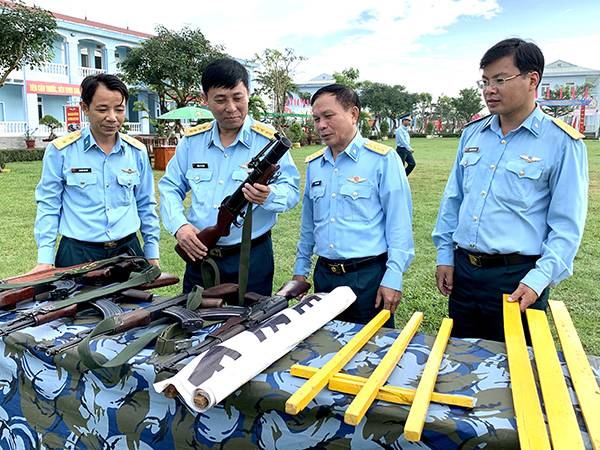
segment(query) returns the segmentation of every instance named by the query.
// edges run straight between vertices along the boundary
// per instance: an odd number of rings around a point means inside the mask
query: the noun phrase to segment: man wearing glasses
[[[544,56],[534,43],[512,38],[498,43],[488,50],[481,60],[482,78],[478,83],[491,115],[470,124],[463,132],[456,159],[444,192],[432,237],[437,249],[436,281],[439,291],[449,298],[449,316],[454,319],[453,336],[463,338],[480,338],[504,341],[502,306],[503,294],[510,294],[509,301],[519,301],[521,313],[527,308],[546,309],[550,289],[572,274],[574,258],[582,237],[587,210],[588,172],[587,155],[581,134],[564,123],[545,114],[536,106],[535,95],[544,69]]]

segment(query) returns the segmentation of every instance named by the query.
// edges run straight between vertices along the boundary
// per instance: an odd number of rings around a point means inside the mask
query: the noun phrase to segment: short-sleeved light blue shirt
[[[574,138],[537,107],[520,127],[503,136],[497,116],[488,117],[467,127],[460,141],[458,152],[444,192],[432,237],[437,250],[437,265],[454,265],[454,250],[457,246],[475,253],[541,255],[534,268],[521,281],[539,294],[548,286],[553,286],[572,274],[572,264],[582,237],[587,211],[588,177],[587,151],[583,141]]]
[[[403,147],[407,149],[407,150],[411,150],[412,149],[410,145],[410,137],[408,129],[409,128],[402,125],[400,125],[397,129],[395,135],[396,137],[397,147]]]
[[[265,146],[270,141],[268,137],[252,129],[253,119],[247,116],[235,141],[225,149],[221,144],[216,120],[208,126],[203,127],[201,132],[186,136],[179,142],[174,156],[167,166],[166,172],[158,184],[161,199],[160,210],[163,223],[168,233],[175,235],[182,225],[191,224],[201,230],[217,223],[218,210],[225,197],[232,194],[248,177],[247,165]],[[252,239],[259,237],[271,229],[277,221],[277,214],[292,209],[299,201],[299,173],[288,150],[279,162],[281,175],[270,187],[271,191],[263,205],[253,205],[252,228]],[[219,241],[219,245],[232,245],[241,243],[242,229],[232,225],[229,236],[222,237]],[[191,208],[186,212],[182,202],[191,190]],[[238,222],[243,223],[241,217]]]
[[[64,236],[86,242],[106,242],[121,239],[140,230],[144,241],[144,255],[150,259],[159,258],[159,242],[160,232],[153,175],[146,149],[141,144],[137,147],[119,135],[108,156],[98,147],[90,130],[88,126],[81,131],[81,137],[76,134],[71,135],[73,142],[63,147],[59,139],[48,145],[44,154],[42,176],[36,189],[37,215],[34,232],[38,248],[38,263],[54,264],[54,248],[57,238],[57,232]]]
[[[388,259],[382,286],[401,291],[403,274],[408,268],[414,256],[414,247],[412,231],[412,206],[410,188],[398,154],[391,148],[366,140],[358,132],[346,149],[334,160],[329,147],[314,155],[307,168],[302,210],[300,238],[297,248],[297,258],[294,274],[308,276],[311,269],[311,257],[313,253],[332,260],[339,260],[366,257],[387,253]]]

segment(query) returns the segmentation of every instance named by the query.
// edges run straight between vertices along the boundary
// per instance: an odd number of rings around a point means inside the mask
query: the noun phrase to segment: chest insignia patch
[[[92,169],[90,168],[72,168],[71,171],[71,173],[91,173],[92,171]]]
[[[209,163],[192,163],[192,168],[197,169],[206,169],[209,167],[208,164]]]
[[[528,163],[541,161],[541,158],[536,157],[529,155],[530,156],[520,155],[519,154],[520,158],[521,158],[528,162]]]
[[[359,176],[355,176],[352,178],[347,178],[347,180],[352,182],[356,184],[366,180],[366,178],[360,178]]]
[[[122,171],[126,173],[131,174],[137,172],[137,169],[132,169],[130,168],[126,169],[122,168]]]
[[[315,181],[311,183],[311,187],[320,186],[321,186],[322,182],[321,180],[316,180],[318,181]]]
[[[239,167],[244,169],[248,169],[248,163],[244,163],[246,164],[240,164]]]
[[[474,153],[479,152],[479,147],[466,147],[465,149],[465,153]]]

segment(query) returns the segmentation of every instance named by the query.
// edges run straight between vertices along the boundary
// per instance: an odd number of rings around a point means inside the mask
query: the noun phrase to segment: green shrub
[[[0,167],[4,168],[7,163],[17,162],[36,161],[41,161],[44,155],[45,149],[12,149],[4,150],[0,149]]]
[[[383,120],[380,125],[380,131],[382,136],[387,136],[389,131],[389,123],[385,120]]]

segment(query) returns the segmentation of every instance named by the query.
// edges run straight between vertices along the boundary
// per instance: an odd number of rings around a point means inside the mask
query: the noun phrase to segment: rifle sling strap
[[[238,275],[238,303],[241,307],[244,303],[244,299],[247,289],[249,274],[249,264],[251,247],[252,233],[252,218],[253,204],[248,202],[248,205],[242,231],[242,239],[240,253],[240,259]]]
[[[219,269],[215,261],[211,257],[207,257],[202,260],[201,267],[201,273],[204,286],[207,289],[216,286],[220,285],[220,274]],[[214,280],[211,276],[208,266],[212,267],[215,275]]]
[[[116,367],[124,364],[141,351],[147,345],[163,333],[163,331],[172,325],[167,325],[159,328],[155,331],[146,333],[136,339],[129,341],[122,351],[104,363],[99,363],[92,353],[90,346],[90,340],[96,336],[100,335],[111,334],[120,326],[120,316],[111,316],[98,323],[92,332],[82,341],[78,345],[77,350],[82,363],[88,368],[92,370],[102,368]],[[196,285],[188,295],[187,304],[192,305],[196,304],[200,305],[203,289]],[[162,318],[150,325],[156,325],[163,322]]]

